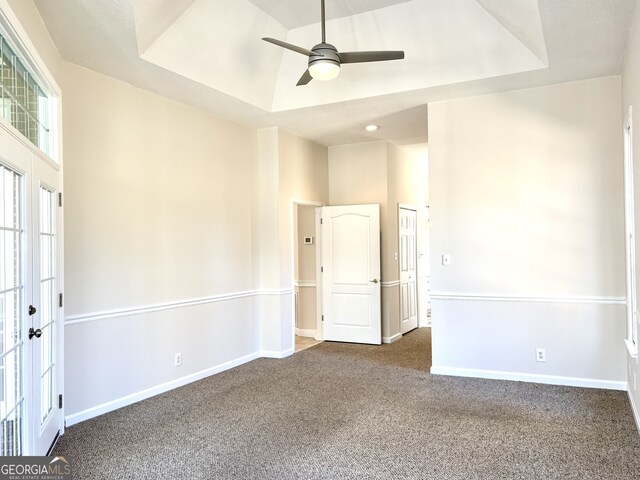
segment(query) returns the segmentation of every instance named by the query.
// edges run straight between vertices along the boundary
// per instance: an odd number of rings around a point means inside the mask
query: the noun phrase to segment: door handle
[[[35,314],[37,310],[36,309],[33,305],[29,305],[28,309],[28,313],[30,317],[31,316]]]
[[[373,278],[375,279],[370,280],[370,282],[375,284],[379,283],[379,280],[377,278]]]
[[[36,338],[40,338],[42,334],[42,333],[41,329],[36,329],[35,331],[33,327],[31,327],[28,332],[30,341],[35,335]]]

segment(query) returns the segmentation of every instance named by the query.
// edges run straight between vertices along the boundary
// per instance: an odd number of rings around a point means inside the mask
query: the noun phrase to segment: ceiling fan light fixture
[[[341,64],[362,63],[404,59],[404,51],[371,51],[339,52],[335,46],[326,42],[325,0],[321,0],[321,21],[322,41],[310,50],[299,46],[268,37],[263,37],[262,40],[309,57],[308,67],[298,81],[297,86],[307,85],[313,79],[325,81],[334,79],[339,75]]]
[[[312,77],[317,80],[326,81],[334,79],[339,75],[340,71],[340,67],[339,63],[329,59],[323,60],[317,60],[312,63],[309,67],[309,72]]]

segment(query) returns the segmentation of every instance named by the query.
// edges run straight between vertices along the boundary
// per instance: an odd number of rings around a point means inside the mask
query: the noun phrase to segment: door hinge
[[[321,266],[321,273],[323,273],[324,269],[323,270],[323,266]]]
[[[63,405],[63,395],[61,394],[59,395],[58,408],[61,409],[62,409]]]
[[[58,206],[61,207],[62,207],[63,201],[63,196],[62,192],[58,192]]]
[[[324,315],[321,315],[321,320],[323,323],[324,319]]]
[[[60,308],[63,307],[63,293],[59,293],[59,306]]]
[[[323,222],[323,218],[320,219],[320,223],[322,226]]]

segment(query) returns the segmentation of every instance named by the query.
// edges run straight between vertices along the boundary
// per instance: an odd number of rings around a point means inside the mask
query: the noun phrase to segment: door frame
[[[325,333],[324,310],[324,288],[325,276],[323,270],[324,261],[322,255],[324,248],[324,243],[322,240],[324,236],[323,213],[324,208],[316,208],[316,228],[317,234],[320,239],[316,250],[316,275],[319,288],[317,289],[318,323],[321,336],[316,340],[325,341],[326,337]],[[385,343],[382,339],[382,292],[384,285],[382,281],[382,252],[381,223],[382,219],[381,208],[381,204],[364,204],[328,205],[323,207],[329,208],[352,207],[376,206],[378,210],[378,233],[377,231],[379,245],[378,260],[379,263],[378,268],[377,283],[379,284],[378,293],[378,306],[380,309],[380,343],[362,343],[370,345],[381,345]]]
[[[400,210],[403,209],[415,212],[416,218],[416,232],[415,251],[416,273],[416,304],[417,328],[421,328],[420,321],[420,304],[418,292],[419,288],[418,259],[418,228],[417,224],[419,215],[418,208],[412,205],[399,203],[398,202],[396,216],[396,231],[398,243],[398,259],[397,263],[398,281],[398,315],[400,336],[404,335],[402,332],[402,314],[401,281],[401,262],[399,257],[400,249]]]
[[[311,207],[315,207],[316,211],[316,271],[319,272],[320,256],[320,242],[318,212],[321,207],[325,206],[325,203],[319,201],[307,200],[292,198],[289,205],[290,219],[291,263],[290,261],[292,287],[291,304],[292,319],[291,324],[291,340],[294,351],[295,349],[295,340],[296,326],[295,317],[296,313],[295,280],[295,243],[297,238],[296,223],[294,216],[296,212],[296,206]],[[318,273],[316,273],[316,296],[317,302],[316,317],[316,340],[322,340],[321,321],[321,306],[318,301],[321,290],[321,286],[319,283]]]
[[[625,227],[626,292],[627,298],[626,304],[627,332],[625,342],[630,355],[634,357],[638,355],[637,310],[636,274],[635,227],[634,171],[633,164],[633,134],[632,107],[630,105],[623,125],[624,145],[624,163]]]
[[[0,128],[10,135],[16,144],[27,148],[35,158],[31,162],[41,161],[53,168],[58,174],[58,192],[64,192],[63,163],[62,94],[61,89],[7,0],[0,0],[0,31],[29,72],[38,80],[49,95],[52,111],[50,128],[53,133],[50,140],[50,155],[46,154],[28,140],[8,121],[0,117]],[[56,247],[56,263],[59,292],[64,293],[64,207],[57,207],[56,229],[57,238]],[[59,307],[56,324],[57,332],[57,366],[58,370],[56,387],[59,394],[64,396],[64,307]],[[32,189],[33,171],[25,172],[27,178],[25,182],[25,194],[28,198],[25,202],[25,208],[29,208],[25,221],[32,222],[34,205],[32,205]],[[42,453],[32,451],[34,443],[32,437],[33,427],[30,423],[24,425],[23,455],[34,455]],[[58,424],[59,436],[65,433],[65,403],[62,408],[58,409]],[[23,369],[23,378],[25,393],[31,394],[32,373]],[[30,399],[26,407],[25,416],[31,422],[33,401]],[[15,164],[8,155],[2,155],[5,164],[15,169]],[[25,224],[25,228],[33,229],[32,223]],[[57,437],[50,449],[54,446]]]
[[[47,451],[35,451],[40,423],[36,420],[40,405],[40,399],[35,398],[34,382],[39,380],[35,376],[34,340],[27,340],[27,331],[33,321],[26,312],[27,305],[35,305],[41,315],[42,303],[39,293],[35,295],[34,290],[40,288],[40,254],[34,251],[40,249],[40,223],[39,198],[41,186],[49,187],[55,193],[60,193],[62,189],[62,169],[34,147],[16,136],[17,131],[3,119],[0,118],[0,134],[5,135],[9,142],[21,142],[16,144],[17,151],[8,154],[0,153],[0,164],[22,175],[22,203],[21,208],[24,234],[22,257],[24,284],[25,289],[22,300],[22,322],[21,329],[23,346],[21,358],[20,373],[23,388],[24,404],[22,428],[22,455],[32,456],[49,454],[55,444],[59,435],[64,434],[64,408],[59,408],[58,401],[54,400],[53,409],[57,411],[51,420],[57,427],[58,433],[54,438],[52,444],[47,446]],[[63,213],[56,194],[54,198],[55,220],[55,265],[56,279],[54,291],[54,297],[63,292],[64,278]],[[56,367],[54,395],[64,395],[64,308],[59,305],[56,309],[55,331]],[[36,171],[42,168],[35,163],[40,162],[46,168],[50,168],[57,181],[57,189],[52,188]],[[28,154],[23,158],[18,159],[18,149]],[[39,302],[34,302],[34,297],[38,298]],[[35,258],[39,259],[36,266]]]

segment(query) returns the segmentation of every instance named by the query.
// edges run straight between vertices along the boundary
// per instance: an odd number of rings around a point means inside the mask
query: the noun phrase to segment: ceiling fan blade
[[[404,59],[405,57],[404,51],[364,51],[360,52],[339,52],[340,64],[373,62]]]
[[[267,37],[263,37],[262,40],[276,45],[295,52],[308,56],[313,56],[318,55],[310,50],[282,41],[275,39]]]
[[[300,86],[307,85],[312,79],[312,77],[308,69],[307,69],[301,77],[298,82],[296,86]]]

